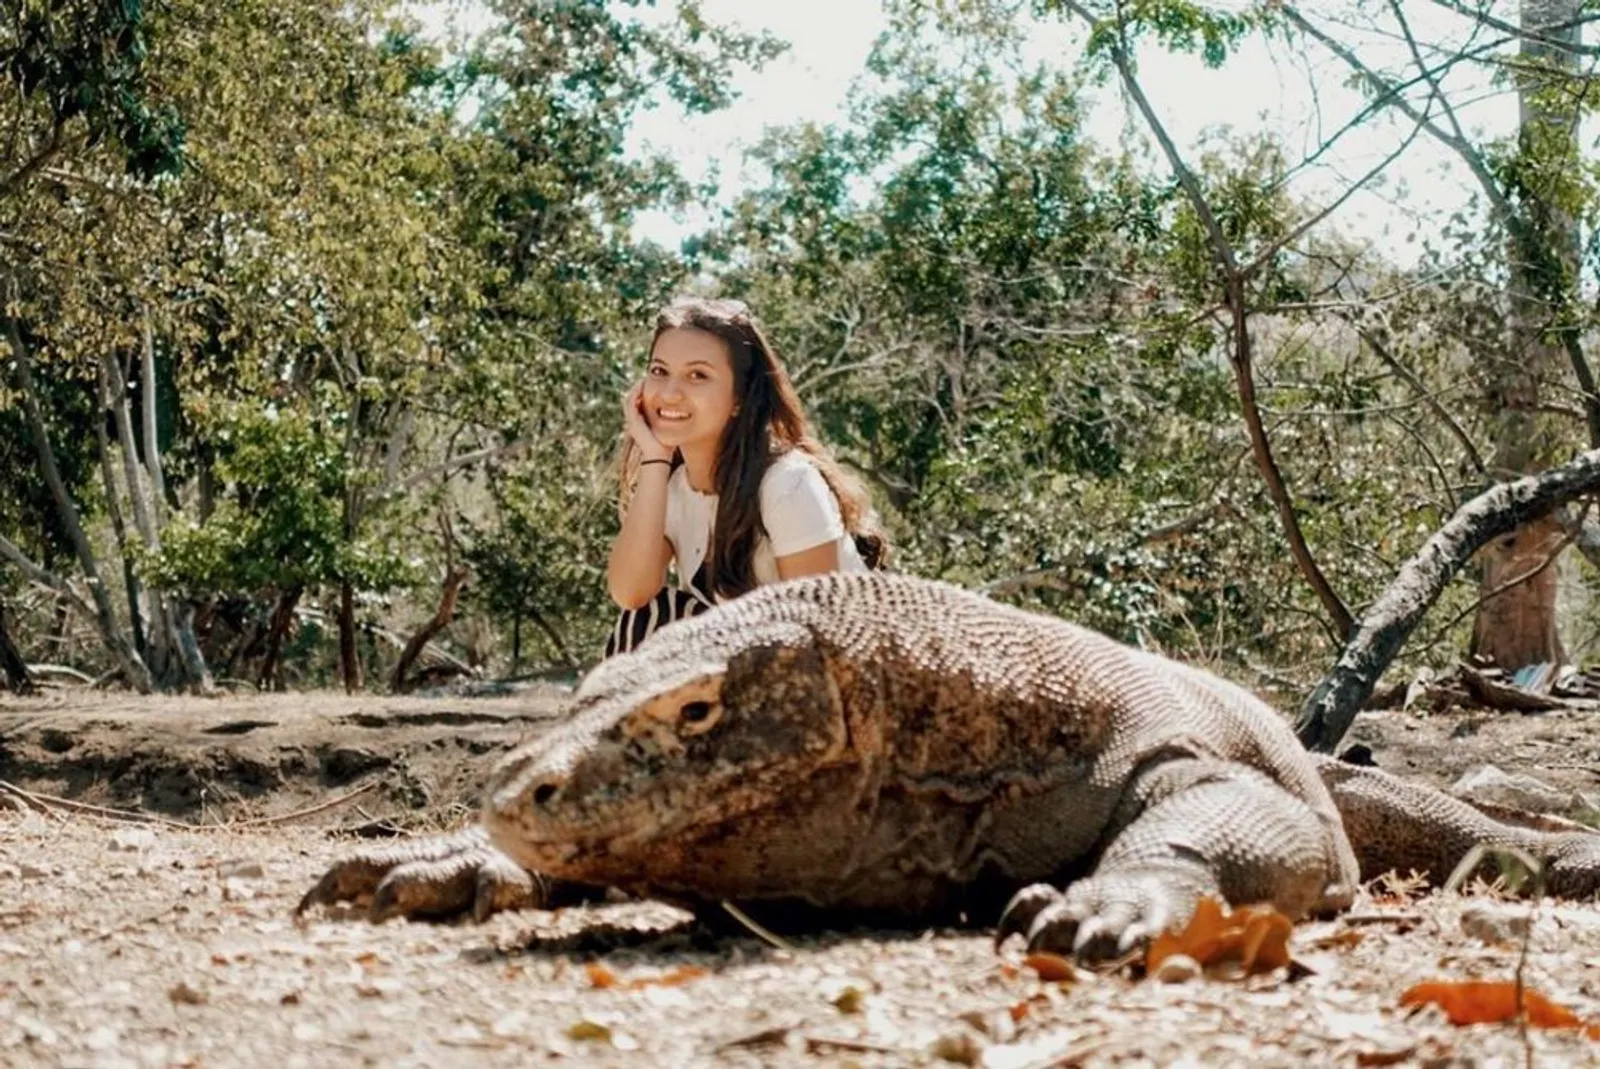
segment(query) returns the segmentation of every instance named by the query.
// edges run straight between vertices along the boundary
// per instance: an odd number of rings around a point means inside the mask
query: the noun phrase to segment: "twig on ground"
[[[1422,923],[1424,917],[1419,912],[1352,912],[1342,915],[1339,919],[1347,926],[1394,924],[1406,924],[1417,925]]]
[[[1045,1061],[1030,1064],[1027,1069],[1071,1069],[1080,1065],[1091,1056],[1101,1053],[1115,1044],[1111,1038],[1102,1037],[1075,1043],[1059,1054],[1051,1056]]]
[[[808,1034],[802,1037],[808,1053],[816,1053],[823,1050],[832,1049],[858,1053],[904,1054],[904,1051],[890,1046],[841,1037],[832,1037]]]
[[[721,905],[731,916],[758,938],[777,949],[790,951],[794,949],[791,945],[755,921],[737,907],[727,900],[722,900]]]
[[[118,935],[122,935],[144,926],[164,919],[182,905],[182,901],[172,903],[159,911],[102,931],[95,936],[96,941],[104,941]]]
[[[196,827],[181,821],[135,811],[103,807],[59,797],[26,790],[4,780],[0,780],[0,788],[25,802],[33,804],[43,811],[62,810],[103,817],[124,822],[157,824],[191,831]]]
[[[287,813],[272,816],[230,821],[220,826],[231,829],[236,828],[268,826],[286,823],[334,808],[373,790],[380,784],[374,780],[340,796]]]
[[[1513,847],[1501,846],[1487,846],[1480,843],[1471,850],[1456,867],[1442,890],[1454,893],[1487,857],[1494,855],[1509,856],[1527,868],[1530,878],[1533,882],[1528,922],[1524,930],[1514,973],[1514,1004],[1517,1009],[1517,1025],[1524,1053],[1524,1064],[1531,1069],[1534,1063],[1533,1047],[1528,1032],[1527,1008],[1525,1004],[1525,969],[1533,932],[1544,896],[1544,864],[1524,851]]]
[[[119,822],[152,824],[189,831],[217,828],[231,829],[270,826],[286,823],[333,808],[371,791],[379,785],[375,780],[345,794],[285,814],[231,821],[214,825],[196,824],[132,810],[105,807],[26,790],[5,780],[0,780],[0,790],[45,812],[64,811],[105,818]]]

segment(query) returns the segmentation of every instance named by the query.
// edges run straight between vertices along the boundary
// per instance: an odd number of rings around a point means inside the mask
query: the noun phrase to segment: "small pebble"
[[[980,1064],[983,1058],[983,1043],[971,1032],[966,1030],[947,1032],[935,1039],[930,1049],[933,1056],[943,1061],[964,1065],[973,1066]]]
[[[264,868],[260,861],[235,859],[218,864],[218,874],[223,879],[259,879],[264,878],[265,874]]]
[[[1512,907],[1487,903],[1474,903],[1463,909],[1460,920],[1462,931],[1469,937],[1490,945],[1510,943],[1525,938],[1528,934],[1530,917],[1526,907]]]
[[[109,838],[109,848],[115,851],[134,852],[150,847],[155,841],[155,835],[152,830],[145,828],[130,828],[113,831]]]

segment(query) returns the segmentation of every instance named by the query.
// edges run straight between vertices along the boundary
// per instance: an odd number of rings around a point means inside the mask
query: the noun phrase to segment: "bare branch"
[[[1579,28],[1592,22],[1600,21],[1600,15],[1588,15],[1535,30],[1518,26],[1495,17],[1485,9],[1473,9],[1455,0],[1431,0],[1435,5],[1472,19],[1482,25],[1514,38],[1530,41],[1558,50],[1580,55],[1600,56],[1600,47],[1586,45],[1567,39],[1548,36],[1540,30],[1563,30]]]
[[[1145,94],[1132,69],[1124,39],[1120,39],[1108,50],[1120,79],[1159,144],[1206,233],[1221,272],[1232,343],[1229,353],[1241,409],[1257,467],[1280,519],[1280,525],[1298,569],[1319,600],[1340,636],[1349,636],[1354,626],[1353,618],[1312,555],[1299,524],[1293,501],[1275,458],[1259,410],[1253,373],[1246,274],[1239,267],[1235,250],[1221,226],[1195,174],[1190,170]],[[1098,20],[1075,0],[1066,0],[1065,7],[1093,26]]]
[[[1309,21],[1292,6],[1284,5],[1280,10],[1291,23],[1342,59],[1385,100],[1462,158],[1479,182],[1499,217],[1513,221],[1515,213],[1481,154],[1463,139],[1440,127],[1404,98],[1397,86],[1365,64],[1353,51]]]
[[[398,484],[397,490],[408,491],[439,478],[443,478],[464,467],[493,460],[512,458],[528,450],[533,444],[532,439],[522,439],[500,446],[490,447],[454,456],[437,465],[412,474]]]
[[[58,120],[46,142],[37,152],[8,175],[0,179],[0,197],[8,196],[18,189],[58,154],[63,145],[63,125]]]
[[[64,578],[34,563],[23,550],[4,536],[0,534],[0,557],[4,557],[28,579],[52,590],[64,598],[87,619],[94,620],[95,612],[72,588]]]
[[[137,690],[147,694],[154,686],[149,669],[118,625],[106,585],[101,577],[93,550],[83,529],[80,514],[62,479],[49,438],[32,375],[29,354],[16,319],[8,316],[6,320],[7,337],[11,350],[11,361],[20,396],[42,471],[58,515],[62,521],[88,583],[95,609],[93,616],[107,648]]]
[[[1403,565],[1387,589],[1370,605],[1334,666],[1303,706],[1295,728],[1302,742],[1313,750],[1333,752],[1385,669],[1458,572],[1482,546],[1583,495],[1600,489],[1600,449],[1583,453],[1566,464],[1538,474],[1495,485],[1467,502]]]
[[[143,309],[140,316],[141,346],[141,405],[145,467],[151,483],[151,499],[152,549],[159,550],[165,500],[165,485],[158,443],[154,340],[148,309]]]
[[[1419,398],[1425,401],[1438,419],[1442,422],[1461,445],[1467,457],[1480,474],[1486,472],[1486,465],[1471,438],[1460,424],[1440,402],[1435,394],[1428,390],[1421,380],[1392,353],[1383,339],[1352,316],[1341,316],[1357,330],[1359,336],[1379,359],[1412,388]]]

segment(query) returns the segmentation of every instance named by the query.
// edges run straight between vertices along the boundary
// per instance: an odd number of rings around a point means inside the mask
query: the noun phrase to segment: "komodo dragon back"
[[[1270,901],[1291,916],[1348,905],[1359,875],[1336,800],[1396,865],[1421,847],[1463,849],[1487,830],[1436,792],[1369,771],[1349,775],[1304,753],[1280,717],[1246,691],[1200,670],[1130,648],[1055,618],[1026,613],[941,583],[876,573],[818,576],[765,587],[659,632],[634,651],[600,665],[580,684],[560,725],[509,754],[490,777],[481,825],[448,837],[362,852],[331,868],[300,906],[370,895],[372,916],[495,909],[547,902],[550,887],[606,885],[689,905],[734,901],[772,925],[846,914],[919,923],[1000,915],[999,934],[1024,933],[1030,946],[1098,957],[1119,953],[1188,915],[1204,894],[1236,903]],[[1562,847],[1574,889],[1600,872],[1600,854],[1591,836]]]

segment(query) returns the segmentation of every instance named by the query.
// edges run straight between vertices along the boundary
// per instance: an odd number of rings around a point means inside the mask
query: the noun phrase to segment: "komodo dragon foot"
[[[491,845],[482,826],[471,826],[461,831],[361,849],[335,863],[303,897],[295,911],[298,916],[313,906],[367,900],[370,920],[380,921],[396,916],[444,917],[470,912],[480,922],[496,911],[549,907],[577,897],[577,885],[551,880],[521,867]]]
[[[1038,883],[1017,892],[1000,919],[996,945],[1017,933],[1025,936],[1029,950],[1065,953],[1089,962],[1122,956],[1172,926],[1184,924],[1204,895],[1231,903],[1268,902],[1293,919],[1315,909],[1347,906],[1355,890],[1344,878],[1337,844],[1309,806],[1252,769],[1226,762],[1196,759],[1158,764],[1136,777],[1125,806],[1132,814],[1112,840],[1092,874],[1061,889]]]

